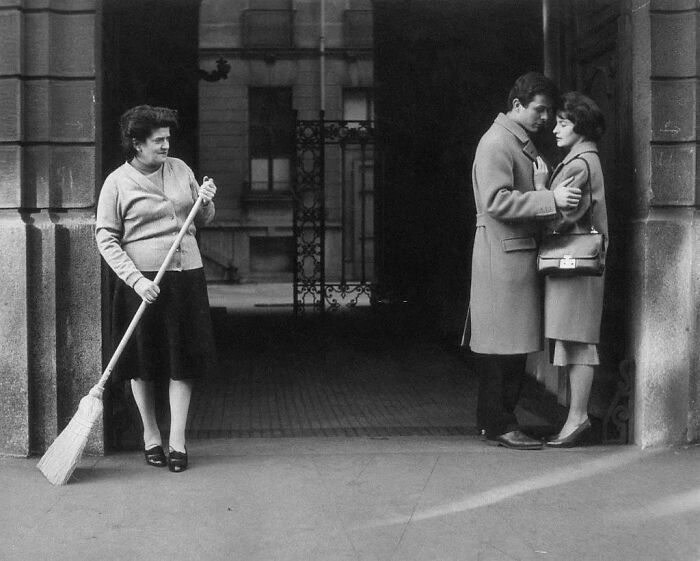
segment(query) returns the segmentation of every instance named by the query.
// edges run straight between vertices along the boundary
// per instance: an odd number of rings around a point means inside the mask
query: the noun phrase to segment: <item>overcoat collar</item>
[[[572,160],[580,155],[585,152],[598,152],[597,146],[595,142],[591,141],[583,141],[573,146],[562,162],[562,165],[566,165]]]
[[[122,166],[122,170],[125,175],[135,182],[142,188],[149,191],[154,191],[164,196],[163,191],[144,175],[135,168],[128,162],[125,162]],[[164,175],[169,174],[169,163],[167,159],[163,166],[163,171]]]
[[[538,157],[538,152],[524,128],[503,113],[499,113],[494,122],[507,130],[517,138],[524,145],[522,150],[533,162]]]
[[[598,152],[596,143],[589,141],[584,141],[573,146],[569,152],[561,162],[556,166],[551,175],[549,181],[549,185],[551,185],[555,177],[562,169],[562,168],[584,152]]]

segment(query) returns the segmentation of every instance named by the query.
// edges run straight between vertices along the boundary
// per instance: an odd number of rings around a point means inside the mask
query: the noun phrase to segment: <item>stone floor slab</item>
[[[4,561],[44,559],[70,560],[179,558],[191,560],[302,561],[471,561],[496,560],[697,561],[700,557],[700,447],[654,450],[598,446],[562,451],[518,452],[486,446],[475,437],[441,437],[351,438],[286,438],[192,441],[190,470],[177,475],[145,465],[139,453],[123,453],[97,458],[84,458],[69,485],[53,488],[35,468],[36,459],[0,458],[0,489],[4,508],[0,510],[0,558]]]

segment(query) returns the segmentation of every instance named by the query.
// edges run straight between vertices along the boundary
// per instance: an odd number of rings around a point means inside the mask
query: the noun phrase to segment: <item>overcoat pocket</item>
[[[516,238],[506,238],[501,241],[502,248],[504,252],[524,251],[535,250],[537,249],[537,243],[534,237],[520,237]]]

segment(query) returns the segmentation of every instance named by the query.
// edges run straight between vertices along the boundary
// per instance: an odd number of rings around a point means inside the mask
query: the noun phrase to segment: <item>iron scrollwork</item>
[[[633,360],[625,360],[620,363],[619,371],[620,375],[620,379],[617,384],[617,389],[612,402],[603,420],[603,430],[602,439],[605,444],[628,444],[631,438],[630,423],[632,416],[631,410],[635,364]]]
[[[364,296],[368,301],[372,301],[372,283],[363,276],[358,280],[347,280],[343,272],[339,281],[326,282],[326,145],[337,144],[342,149],[350,145],[359,146],[363,150],[374,141],[374,131],[371,121],[326,121],[322,114],[319,120],[297,120],[295,129],[296,159],[296,179],[293,191],[293,221],[296,252],[294,271],[294,310],[298,315],[310,310],[320,312],[338,310],[343,307],[354,308]]]
[[[324,211],[323,196],[323,129],[321,121],[296,121],[296,180],[293,192],[294,213],[293,220],[296,254],[294,270],[294,313],[304,312],[308,306],[319,309],[323,307],[323,300],[320,296],[320,287],[323,283],[323,215]]]
[[[352,308],[356,307],[363,296],[370,300],[372,299],[373,293],[371,284],[367,283],[338,283],[336,284],[327,284],[325,287],[325,297],[327,309],[335,311],[340,309],[344,306],[348,308]]]

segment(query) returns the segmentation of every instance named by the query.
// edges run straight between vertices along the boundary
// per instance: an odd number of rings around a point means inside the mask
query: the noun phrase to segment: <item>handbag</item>
[[[586,164],[587,172],[587,184],[589,188],[590,204],[588,211],[590,231],[586,232],[570,233],[560,233],[555,231],[544,236],[540,245],[537,261],[537,270],[541,275],[557,277],[584,276],[602,276],[605,269],[606,247],[606,240],[604,235],[598,232],[593,224],[592,213],[594,203],[590,179],[590,168],[586,159],[576,156]]]

